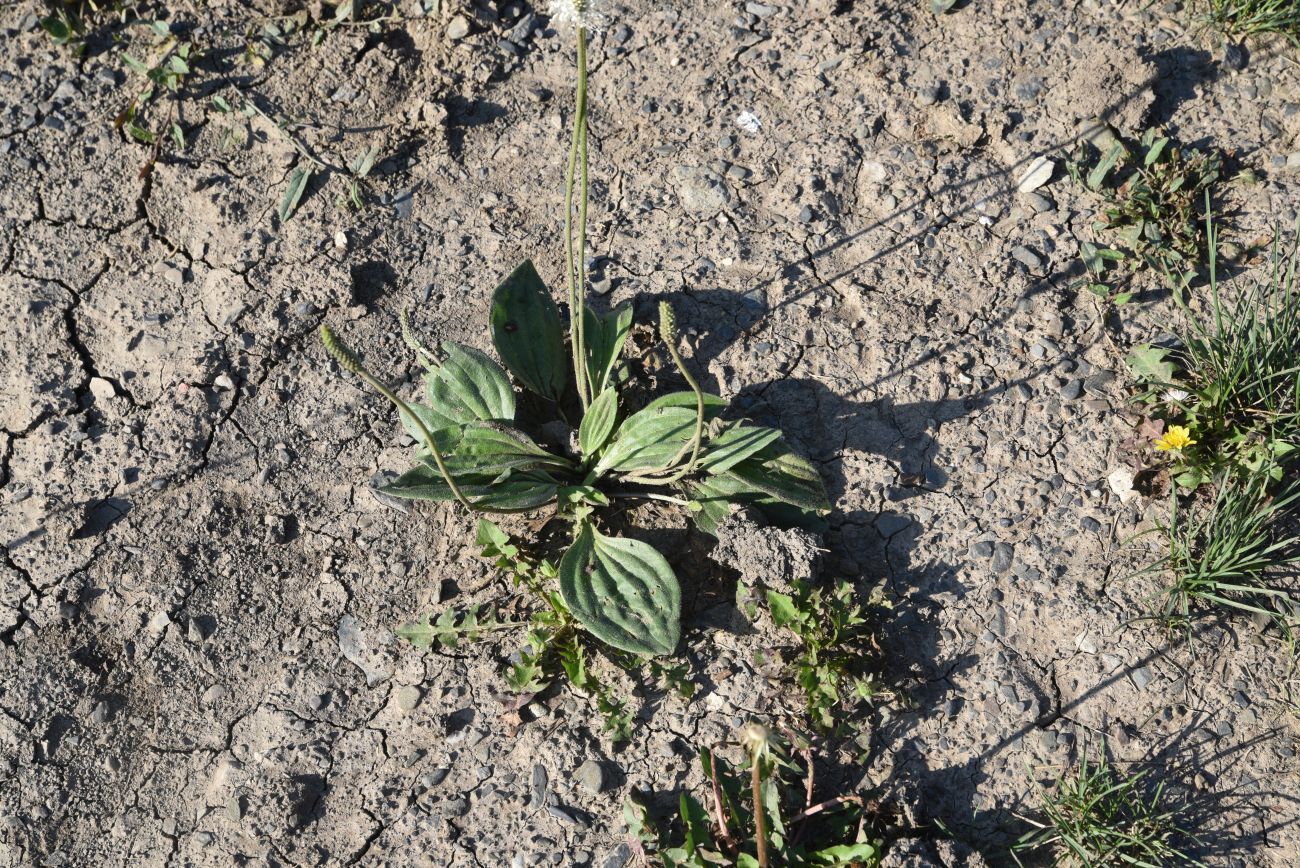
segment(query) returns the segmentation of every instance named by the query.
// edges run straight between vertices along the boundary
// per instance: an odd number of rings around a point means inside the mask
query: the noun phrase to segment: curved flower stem
[[[673,482],[694,471],[697,462],[702,441],[705,412],[703,393],[697,381],[687,368],[674,342],[667,343],[668,350],[676,366],[696,396],[696,406],[697,414],[696,423],[691,442],[683,447],[673,462],[679,461],[689,444],[691,450],[691,456],[684,468],[676,475],[666,481]]]
[[[464,507],[472,512],[488,511],[476,506],[467,499],[448,470],[432,434],[423,421],[404,401],[367,371],[363,369],[357,372],[359,377],[390,401],[397,409],[414,423],[433,458],[445,482],[454,496]]]
[[[584,411],[590,404],[585,350],[585,246],[588,194],[588,158],[586,134],[587,120],[587,86],[586,31],[580,27],[577,32],[577,79],[574,121],[565,190],[565,241],[571,324],[571,345],[576,387]],[[580,156],[581,160],[581,192],[576,251],[573,224],[573,197]]]
[[[339,364],[343,369],[356,375],[386,398],[414,423],[431,454],[450,491],[465,508],[471,511],[489,511],[477,507],[468,501],[448,470],[432,434],[419,416],[393,391],[375,377],[366,369],[359,356],[345,344],[329,326],[320,325],[320,338],[326,350]]]

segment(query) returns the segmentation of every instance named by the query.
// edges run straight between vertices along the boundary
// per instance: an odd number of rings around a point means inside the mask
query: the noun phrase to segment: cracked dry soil
[[[557,282],[571,48],[540,8],[501,0],[425,16],[408,0],[386,24],[291,37],[264,68],[238,64],[247,33],[296,8],[291,2],[174,4],[166,17],[209,53],[177,103],[188,141],[141,174],[150,152],[113,127],[140,85],[110,41],[147,54],[144,28],[104,24],[76,58],[33,24],[42,5],[26,0],[0,8],[0,512],[0,865],[623,865],[620,801],[635,787],[666,803],[699,780],[692,757],[750,715],[798,720],[792,685],[752,663],[757,641],[724,599],[697,598],[683,650],[702,686],[692,701],[647,693],[632,743],[615,750],[586,699],[559,689],[530,704],[517,731],[502,715],[500,667],[514,647],[509,636],[427,656],[394,640],[395,626],[436,605],[500,600],[509,592],[475,555],[470,519],[445,505],[395,509],[369,492],[375,475],[403,468],[408,448],[390,409],[331,367],[312,335],[322,321],[341,329],[384,376],[410,382],[415,370],[398,337],[396,312],[408,304],[429,336],[483,346],[490,288],[523,256]],[[1149,769],[1187,798],[1208,864],[1290,866],[1300,861],[1297,740],[1284,645],[1243,619],[1205,620],[1188,645],[1139,620],[1154,578],[1123,578],[1155,555],[1144,541],[1122,547],[1151,505],[1112,500],[1104,481],[1126,436],[1124,353],[1178,323],[1176,307],[1155,291],[1114,319],[1072,286],[1094,208],[1061,169],[1032,198],[1015,190],[1030,161],[1068,145],[1091,115],[1130,133],[1161,122],[1183,141],[1222,147],[1260,180],[1221,189],[1233,239],[1251,240],[1295,219],[1300,178],[1284,169],[1300,128],[1296,56],[1282,44],[1256,46],[1244,71],[1230,70],[1188,30],[1179,6],[1075,0],[975,0],[940,18],[919,2],[852,0],[770,5],[731,3],[625,6],[592,46],[593,243],[598,303],[633,299],[644,323],[660,298],[673,301],[704,385],[785,432],[822,469],[835,507],[820,570],[891,591],[897,609],[879,628],[885,678],[911,701],[871,710],[867,755],[831,750],[827,782],[896,804],[910,829],[942,820],[954,840],[921,833],[891,846],[889,865],[1000,865],[1035,789],[1102,737],[1118,761]],[[288,222],[275,211],[289,171],[303,159],[264,117],[217,111],[212,96],[305,122],[299,137],[328,164]],[[381,153],[362,212],[339,207],[343,166],[370,145]],[[708,545],[678,547],[679,571],[707,573]]]

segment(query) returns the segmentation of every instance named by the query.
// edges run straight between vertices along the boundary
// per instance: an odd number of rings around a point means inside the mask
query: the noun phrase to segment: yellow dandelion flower
[[[1166,433],[1154,442],[1155,449],[1159,451],[1180,450],[1196,442],[1190,435],[1188,427],[1177,425],[1171,425]]]

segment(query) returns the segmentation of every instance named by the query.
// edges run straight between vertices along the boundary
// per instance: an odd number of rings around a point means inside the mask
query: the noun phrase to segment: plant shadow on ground
[[[873,734],[867,767],[887,749],[896,753],[894,777],[929,802],[923,819],[939,819],[994,864],[1006,863],[1008,846],[1029,826],[1006,810],[987,816],[975,804],[986,764],[1036,730],[1044,730],[1092,697],[1168,652],[1156,651],[1111,676],[1068,705],[1036,688],[1039,717],[963,763],[934,767],[909,733],[917,717],[956,714],[957,702],[950,679],[973,666],[977,655],[958,651],[946,659],[938,622],[939,610],[975,591],[960,579],[955,565],[939,562],[911,563],[922,525],[903,509],[906,501],[922,491],[941,491],[948,478],[933,463],[935,444],[925,429],[931,420],[941,424],[987,407],[998,395],[1051,369],[1047,366],[1029,375],[970,396],[934,401],[899,402],[889,396],[861,401],[835,392],[816,380],[783,378],[744,387],[739,396],[746,415],[780,428],[809,448],[824,473],[832,503],[844,494],[847,484],[836,456],[848,451],[874,453],[889,461],[900,475],[920,479],[914,487],[896,485],[879,512],[834,513],[826,540],[833,559],[848,567],[864,592],[874,576],[886,576],[896,599],[895,610],[878,628],[887,681],[913,683],[912,707],[894,715]],[[777,276],[758,282],[745,293],[710,290],[668,294],[687,322],[713,324],[701,334],[696,347],[697,370],[743,336],[755,334],[775,312],[811,296],[839,296],[835,286],[865,266],[920,241],[932,227],[900,235],[863,260],[830,276],[818,274],[813,263],[924,204],[918,197],[853,234],[787,264]],[[1142,87],[1153,89],[1156,97],[1150,120],[1167,124],[1179,106],[1219,78],[1219,68],[1203,50],[1179,47],[1150,55],[1158,73]],[[1162,781],[1175,792],[1190,792],[1198,769],[1173,762],[1187,747],[1194,733],[1190,728],[1160,749],[1166,759],[1150,777],[1152,785]],[[1249,808],[1248,801],[1260,793],[1204,792],[1188,799],[1190,828],[1204,828],[1204,819]],[[1017,176],[1038,156],[1058,156],[1069,141],[1037,149],[1006,170],[942,186],[930,199],[1000,177],[1003,195],[1014,196]],[[1078,260],[1032,282],[1024,297],[1067,290],[1084,272]],[[939,359],[959,344],[956,339],[936,346],[930,355],[901,366],[856,391],[865,393],[875,386]],[[1206,832],[1199,846],[1205,855],[1230,852],[1248,842]],[[818,768],[823,780],[864,781],[866,776],[860,767]],[[805,283],[769,307],[766,292],[776,281],[803,278]],[[1102,333],[1119,334],[1119,317],[1114,309],[1101,309]],[[1002,298],[1002,312],[986,321],[991,328],[1006,324],[1016,306]],[[1168,290],[1153,287],[1136,297],[1139,303],[1167,297]],[[946,213],[948,224],[976,207],[973,199]],[[935,826],[910,831],[922,837],[948,837]],[[1136,93],[1114,104],[1102,119],[1114,116]],[[1250,745],[1235,745],[1223,753],[1244,751]],[[639,312],[648,311],[650,302],[637,301]],[[1268,835],[1267,823],[1261,823],[1260,837]]]
[[[1144,783],[1151,789],[1163,781],[1166,787],[1166,799],[1186,806],[1178,820],[1179,826],[1193,835],[1191,840],[1183,842],[1190,854],[1201,860],[1224,860],[1259,846],[1267,846],[1270,837],[1290,824],[1272,820],[1258,804],[1270,799],[1300,805],[1300,795],[1256,779],[1221,791],[1211,770],[1220,769],[1246,759],[1245,753],[1258,745],[1286,734],[1286,728],[1279,726],[1246,742],[1226,744],[1211,725],[1212,714],[1200,711],[1165,744],[1152,750],[1148,758],[1137,764],[1138,769],[1151,768]]]

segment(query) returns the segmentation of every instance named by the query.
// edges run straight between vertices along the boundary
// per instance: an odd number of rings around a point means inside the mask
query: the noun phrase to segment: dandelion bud
[[[749,755],[755,758],[766,755],[772,750],[774,738],[771,732],[761,724],[751,721],[743,726],[738,733],[739,741]]]
[[[662,340],[667,344],[675,346],[678,338],[677,326],[674,313],[668,302],[661,301],[659,307],[659,329]]]
[[[361,374],[364,368],[360,359],[328,326],[323,325],[319,328],[322,342],[329,354],[334,357],[342,368],[354,374]]]

